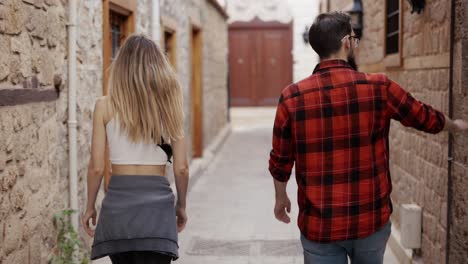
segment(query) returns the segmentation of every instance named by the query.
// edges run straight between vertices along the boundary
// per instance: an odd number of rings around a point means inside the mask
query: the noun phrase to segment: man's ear
[[[344,42],[345,48],[349,50],[350,48],[351,50],[351,38],[349,37],[347,37]]]

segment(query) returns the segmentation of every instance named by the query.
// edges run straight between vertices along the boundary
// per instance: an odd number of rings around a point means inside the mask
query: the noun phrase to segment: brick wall
[[[422,14],[411,14],[408,2],[403,0],[403,19],[401,65],[396,65],[390,62],[384,51],[385,17],[385,0],[363,0],[364,16],[364,29],[358,59],[361,71],[370,72],[384,72],[393,80],[397,82],[410,92],[418,99],[448,114],[450,16],[450,6],[446,1],[440,0],[428,1]],[[421,260],[425,263],[445,263],[447,195],[447,184],[448,172],[447,168],[448,136],[445,132],[435,136],[422,133],[413,129],[405,128],[397,122],[392,122],[390,137],[391,176],[394,187],[392,197],[394,204],[394,213],[391,220],[399,228],[399,213],[400,205],[404,203],[415,203],[423,208],[423,225],[422,248],[415,258]],[[331,0],[332,10],[341,10],[353,1]],[[324,1],[321,6],[327,6]]]

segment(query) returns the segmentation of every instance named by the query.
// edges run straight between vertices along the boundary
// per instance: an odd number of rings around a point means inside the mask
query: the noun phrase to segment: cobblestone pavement
[[[271,130],[273,122],[274,109],[264,108],[254,109],[244,108],[232,110],[232,119],[233,131],[213,161],[198,179],[197,183],[191,189],[188,200],[188,212],[189,220],[186,230],[180,234],[180,259],[175,263],[184,264],[245,264],[249,263],[288,264],[303,263],[302,250],[299,241],[299,233],[296,223],[298,210],[296,200],[297,185],[293,179],[288,183],[288,192],[293,205],[291,216],[292,222],[288,225],[277,222],[273,215],[274,192],[272,179],[267,170],[269,153],[271,145]],[[391,252],[387,250],[385,263],[391,264],[398,263]]]

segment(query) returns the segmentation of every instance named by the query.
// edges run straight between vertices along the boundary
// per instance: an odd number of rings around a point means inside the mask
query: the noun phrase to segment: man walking
[[[389,144],[388,138],[391,118],[405,125],[433,134],[446,130],[453,132],[468,130],[468,123],[461,120],[453,121],[431,107],[418,101],[396,83],[381,74],[368,74],[357,72],[354,55],[360,41],[353,33],[349,16],[343,13],[319,14],[309,32],[311,46],[319,55],[321,60],[310,77],[284,89],[279,100],[273,132],[273,149],[270,154],[269,169],[274,179],[276,194],[275,215],[278,220],[289,224],[290,201],[286,192],[286,185],[295,164],[298,189],[299,215],[298,220],[306,264],[336,264],[347,263],[349,257],[354,264],[382,264],[387,241],[391,230],[390,216],[392,212],[390,196],[392,188],[389,170]]]

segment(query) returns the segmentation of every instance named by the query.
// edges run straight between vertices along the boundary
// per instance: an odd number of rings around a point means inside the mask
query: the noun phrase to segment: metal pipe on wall
[[[158,0],[153,0],[152,3],[152,19],[151,23],[152,27],[151,28],[151,32],[153,40],[157,43],[161,43],[161,36],[162,36],[160,20],[160,1]]]
[[[77,104],[76,93],[76,77],[77,73],[76,68],[76,53],[77,47],[76,43],[77,37],[76,31],[77,11],[77,0],[68,0],[69,21],[67,25],[68,33],[68,126],[69,148],[69,187],[70,209],[77,211],[71,216],[72,224],[75,230],[78,230],[78,222],[79,216],[78,212],[77,175],[77,127],[76,108]]]

